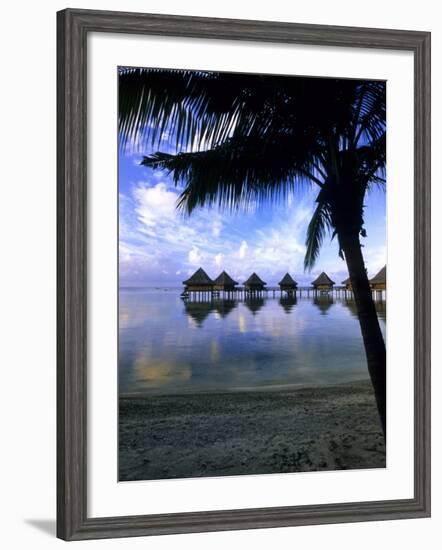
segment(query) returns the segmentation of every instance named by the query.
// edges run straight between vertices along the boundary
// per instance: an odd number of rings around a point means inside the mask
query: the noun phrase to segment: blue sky
[[[306,187],[306,192],[289,196],[286,202],[279,204],[264,204],[247,212],[229,213],[213,208],[200,209],[187,218],[176,210],[176,201],[181,189],[175,188],[170,177],[164,172],[140,166],[141,157],[152,152],[143,148],[139,143],[131,143],[119,154],[119,265],[121,286],[178,286],[201,265],[213,279],[224,269],[240,284],[254,271],[270,285],[276,284],[287,271],[301,284],[309,284],[321,271],[325,271],[338,283],[348,276],[345,262],[339,257],[336,240],[325,239],[316,267],[309,273],[305,273],[303,267],[306,230],[313,211],[317,189]],[[369,275],[374,275],[386,262],[386,215],[385,192],[375,188],[367,197],[365,215],[367,233],[363,250]],[[167,133],[156,151],[173,152]]]

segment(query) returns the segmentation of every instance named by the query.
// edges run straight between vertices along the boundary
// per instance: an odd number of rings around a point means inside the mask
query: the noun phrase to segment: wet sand
[[[236,392],[164,396],[131,395],[119,397],[119,481],[252,474],[376,468],[385,468],[385,447],[371,385],[367,380],[339,385],[272,391]]]

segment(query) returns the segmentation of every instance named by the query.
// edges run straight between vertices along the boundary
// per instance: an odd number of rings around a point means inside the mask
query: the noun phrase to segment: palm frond
[[[354,132],[352,146],[357,147],[360,142],[369,143],[378,139],[385,133],[386,125],[386,82],[374,81],[363,83],[359,88],[359,97],[357,102],[354,106]]]
[[[122,146],[137,137],[145,144],[158,145],[164,133],[172,134],[176,145],[176,150],[210,148],[220,144],[230,137],[259,135],[277,131],[293,135],[302,130],[324,137],[331,130],[348,140],[350,133],[350,122],[354,117],[354,104],[361,99],[359,110],[361,121],[359,132],[376,134],[376,121],[373,121],[374,103],[379,93],[376,87],[368,87],[362,98],[360,81],[336,79],[325,79],[319,87],[315,78],[178,70],[135,68],[120,69],[119,80],[119,128]]]
[[[378,183],[380,178],[385,177],[386,163],[386,132],[385,131],[376,139],[371,141],[369,145],[365,145],[356,149],[356,154],[358,158],[358,171],[360,179],[368,186],[373,183]]]
[[[176,149],[176,154],[160,152],[145,155],[142,165],[166,170],[171,173],[176,186],[184,187],[179,200],[179,208],[190,214],[196,207],[216,204],[223,208],[234,209],[270,200],[281,200],[298,186],[308,181],[317,183],[321,188],[316,209],[308,228],[305,268],[310,270],[317,258],[326,232],[340,223],[336,220],[351,218],[344,213],[354,208],[353,225],[362,227],[363,198],[368,188],[384,183],[386,160],[385,136],[386,128],[386,86],[384,82],[336,79],[317,80],[313,78],[181,70],[121,68],[119,75],[119,123],[120,143],[123,147],[130,141],[141,141],[146,153],[160,148],[163,136],[168,134]],[[335,212],[339,203],[340,212]]]
[[[319,255],[322,244],[326,234],[331,229],[331,220],[327,205],[327,204],[318,197],[318,203],[308,226],[306,241],[306,253],[304,259],[304,269],[310,271],[314,266]]]
[[[289,137],[279,136],[232,138],[221,145],[210,150],[173,155],[160,152],[144,157],[142,164],[148,167],[165,170],[172,175],[175,185],[185,185],[179,200],[179,207],[189,214],[198,206],[217,205],[231,210],[247,207],[250,203],[261,204],[270,199],[278,201],[283,200],[300,185],[311,181],[316,174],[313,162],[315,156],[313,145],[302,141],[298,144]]]
[[[138,135],[145,143],[157,144],[166,131],[174,135],[177,149],[188,148],[194,145],[199,148],[204,145],[209,148],[224,141],[235,129],[243,135],[252,132],[259,133],[269,126],[270,108],[278,83],[264,76],[212,72],[134,68],[119,73],[119,128],[122,146]]]

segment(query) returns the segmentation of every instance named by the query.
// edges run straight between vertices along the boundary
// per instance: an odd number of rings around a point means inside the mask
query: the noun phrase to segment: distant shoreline
[[[385,449],[371,384],[368,380],[334,385],[283,389],[271,391],[236,391],[219,393],[168,395],[125,395],[119,397],[119,481],[233,475],[377,468],[385,467]]]

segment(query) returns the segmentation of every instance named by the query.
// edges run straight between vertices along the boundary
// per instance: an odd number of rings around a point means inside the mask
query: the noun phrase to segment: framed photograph
[[[423,32],[65,9],[58,13],[58,475],[58,537],[73,540],[423,517],[430,516],[430,33]]]

